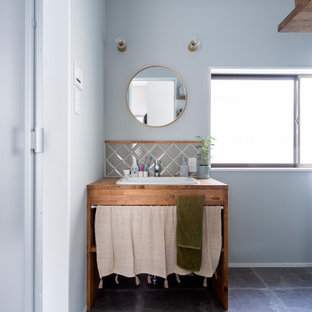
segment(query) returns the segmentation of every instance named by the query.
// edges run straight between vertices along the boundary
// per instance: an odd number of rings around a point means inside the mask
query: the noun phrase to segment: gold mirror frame
[[[146,126],[156,128],[168,126],[176,121],[181,117],[185,110],[187,103],[188,94],[187,93],[187,89],[183,79],[182,78],[179,74],[170,68],[162,65],[151,65],[143,68],[135,73],[131,78],[129,82],[127,87],[125,96],[126,98],[126,103],[129,110],[129,111],[136,121]],[[128,94],[129,88],[133,79],[141,72],[149,68],[153,68],[155,67],[160,67],[168,70],[175,74],[180,80],[184,88],[185,92],[185,102],[183,108],[181,112],[174,120],[169,123],[162,125],[149,125],[144,123],[137,119],[135,115],[132,112],[129,105],[128,98]]]

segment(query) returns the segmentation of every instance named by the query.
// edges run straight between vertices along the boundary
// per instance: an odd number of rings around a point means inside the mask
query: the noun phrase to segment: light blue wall
[[[105,82],[105,139],[193,140],[196,135],[207,135],[209,131],[209,80],[208,75],[210,66],[245,67],[312,67],[312,34],[281,34],[277,32],[277,26],[294,7],[294,0],[237,0],[233,1],[223,0],[160,0],[156,1],[136,0],[107,0],[107,24]],[[229,244],[230,248],[229,261],[236,264],[253,263],[312,263],[312,255],[308,247],[312,245],[310,225],[312,204],[311,192],[312,182],[312,172],[285,171],[224,171],[215,171],[212,176],[230,184]],[[180,74],[185,81],[188,91],[188,104],[183,116],[170,126],[159,128],[149,128],[140,124],[130,115],[125,103],[125,94],[128,82],[134,73],[143,67],[156,64],[169,66]],[[195,53],[188,53],[187,46],[193,33],[198,35],[202,42],[202,49]],[[118,34],[124,35],[129,46],[125,53],[117,53],[115,39]]]
[[[208,72],[209,66],[280,67],[312,66],[312,34],[281,34],[277,32],[277,26],[294,6],[294,0],[237,0],[233,1],[223,0],[160,0],[156,1],[136,0],[108,0],[107,7],[106,67],[105,72],[105,134],[107,139],[193,139],[197,135],[206,135],[209,130],[209,105]],[[166,127],[160,128],[147,128],[138,122],[130,115],[125,102],[125,92],[130,78],[142,67],[156,64],[171,67],[181,75],[187,86],[189,97],[186,111],[178,121]],[[192,34],[196,34],[201,38],[202,48],[199,52],[189,53],[187,47]],[[120,34],[125,36],[128,46],[127,52],[122,53],[117,52],[115,38]]]
[[[312,215],[312,171],[282,171],[278,169],[274,170],[242,171],[218,171],[214,169],[212,177],[229,184],[229,261],[236,264],[243,263],[265,264],[284,263],[312,263],[312,229],[311,225]]]

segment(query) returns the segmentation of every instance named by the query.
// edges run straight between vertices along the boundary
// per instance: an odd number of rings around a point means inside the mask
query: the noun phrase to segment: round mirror
[[[146,67],[136,73],[130,81],[128,87],[126,97],[128,107],[135,118],[140,122],[149,126],[156,127],[166,126],[179,118],[182,114],[185,108],[187,100],[187,96],[186,87],[181,77],[175,72],[169,68],[163,66],[156,65],[152,66]]]

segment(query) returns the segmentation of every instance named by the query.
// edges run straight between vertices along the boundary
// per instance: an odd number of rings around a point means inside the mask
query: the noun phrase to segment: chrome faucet
[[[159,160],[155,160],[154,163],[154,175],[155,177],[159,177],[160,175],[160,165],[161,161]]]

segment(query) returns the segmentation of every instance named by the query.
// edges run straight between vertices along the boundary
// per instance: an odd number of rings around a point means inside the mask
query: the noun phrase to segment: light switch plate
[[[74,88],[74,112],[78,115],[80,115],[81,107],[81,90],[77,89],[79,88]]]
[[[196,172],[197,168],[196,170],[196,158],[188,158],[188,162],[189,172]]]

